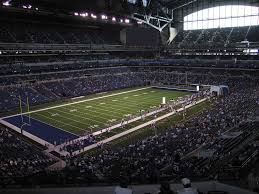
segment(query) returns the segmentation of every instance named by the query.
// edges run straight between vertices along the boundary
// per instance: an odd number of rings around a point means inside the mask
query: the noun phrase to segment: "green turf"
[[[186,115],[185,119],[184,119],[182,114],[175,114],[169,117],[165,120],[159,121],[157,124],[157,134],[163,134],[175,125],[181,123],[182,123],[200,114],[205,110],[210,108],[211,104],[208,100],[199,104],[193,106],[186,110]],[[153,128],[149,127],[145,127],[132,133],[128,135],[115,140],[110,143],[105,145],[105,149],[108,149],[122,147],[127,146],[145,138],[155,135]],[[101,153],[104,149],[100,149],[96,148],[86,153],[89,155],[97,155]]]
[[[69,104],[69,103],[65,106],[44,110],[39,112],[31,113],[31,117],[61,129],[71,132],[75,134],[80,135],[84,134],[88,132],[93,132],[105,128],[113,119],[113,123],[120,122],[122,118],[129,114],[134,115],[139,115],[139,110],[148,110],[154,106],[159,106],[162,101],[162,97],[166,97],[167,100],[175,99],[182,96],[191,94],[187,92],[183,92],[157,89],[151,88],[138,91],[133,91],[135,89],[123,90],[131,92],[103,98],[101,99],[95,99],[90,101],[86,101],[75,104]],[[106,93],[104,96],[112,94],[110,93]],[[112,92],[113,95],[117,93]]]

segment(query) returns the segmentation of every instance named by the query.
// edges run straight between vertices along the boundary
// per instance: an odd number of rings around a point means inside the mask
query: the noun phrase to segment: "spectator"
[[[255,173],[255,168],[254,171],[253,170],[250,174],[249,172],[248,179],[248,185],[249,189],[251,189],[252,191],[256,191],[254,190],[258,189],[259,183],[259,177],[257,177]]]
[[[161,184],[160,191],[159,190],[158,194],[175,194],[175,192],[171,190],[169,182],[164,182]]]
[[[131,189],[128,188],[128,183],[127,179],[123,178],[121,178],[120,183],[120,185],[115,188],[115,192],[113,193],[118,194],[131,194],[133,193]]]
[[[42,150],[38,149],[24,141],[23,139],[10,132],[7,128],[0,126],[0,185],[5,184],[9,179],[15,182],[15,177],[24,177],[28,176],[44,171],[45,168],[57,162],[55,159],[53,159],[41,152]],[[2,178],[4,177],[3,182]]]
[[[198,193],[197,189],[192,188],[191,183],[191,182],[188,178],[184,178],[181,180],[183,185],[184,189],[183,189],[179,191],[178,190],[178,194],[198,194]]]

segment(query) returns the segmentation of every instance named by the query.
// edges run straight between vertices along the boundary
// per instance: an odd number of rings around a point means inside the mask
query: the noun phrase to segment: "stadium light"
[[[78,14],[82,17],[87,17],[88,15],[88,13],[86,12],[84,13],[83,13]]]
[[[109,18],[105,15],[101,15],[101,19],[103,20],[107,20]]]
[[[88,17],[88,13],[86,12],[84,13],[83,13],[78,14],[82,17]]]
[[[112,17],[112,21],[116,22],[116,18],[114,17]]]
[[[136,21],[138,22],[136,23],[140,25],[144,23],[140,21],[139,21]]]
[[[23,5],[22,8],[27,9],[31,9],[32,7],[32,5]]]
[[[74,16],[79,16],[79,13],[75,12],[74,11]]]
[[[11,6],[10,2],[12,1],[10,0],[6,1],[1,4],[4,6]]]
[[[130,22],[130,20],[129,19],[125,19],[125,23],[129,24]]]
[[[120,22],[123,23],[123,19],[120,19]]]
[[[40,9],[37,7],[34,9],[38,11]]]
[[[91,16],[94,20],[95,19],[98,17],[92,13]]]

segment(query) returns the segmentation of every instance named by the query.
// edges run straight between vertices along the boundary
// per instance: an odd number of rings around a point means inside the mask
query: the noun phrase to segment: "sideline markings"
[[[108,97],[117,96],[123,94],[130,93],[143,90],[148,89],[153,87],[143,87],[145,88],[134,89],[136,90],[131,90],[123,92],[112,94],[104,96],[93,98],[83,100],[75,102],[59,105],[51,107],[40,109],[20,114],[16,114],[5,117],[0,118],[3,119],[15,116],[21,115],[25,115],[31,113],[39,112],[43,111],[57,108],[71,105],[76,104],[78,104],[84,102],[93,101],[99,99],[107,98]]]
[[[127,130],[105,139],[90,145],[83,148],[83,150],[78,150],[73,152],[73,156],[75,156],[88,151],[97,147],[100,145],[108,143],[114,140],[122,137],[138,130],[151,125],[155,122],[158,122],[165,119],[166,118],[176,114],[184,110],[183,108],[180,108],[176,111],[170,112],[166,114],[154,119],[142,124]],[[190,108],[207,100],[208,99],[204,98],[194,103],[192,103],[186,106],[186,109]],[[57,152],[59,151],[57,150],[56,150]],[[60,154],[62,154],[61,152]]]

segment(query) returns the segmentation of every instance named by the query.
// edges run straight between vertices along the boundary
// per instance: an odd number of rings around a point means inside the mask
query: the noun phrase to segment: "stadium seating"
[[[158,58],[149,53],[145,56],[134,54],[130,57],[128,53],[112,54],[108,52],[93,54],[62,54],[23,56],[7,55],[0,58],[0,111],[3,115],[9,111],[18,110],[20,97],[24,103],[28,99],[31,106],[39,105],[52,102],[59,102],[73,98],[119,89],[150,85],[162,85],[209,84],[216,85],[225,84],[230,87],[232,93],[224,98],[211,98],[208,109],[202,110],[193,116],[177,124],[167,127],[163,132],[133,141],[126,146],[101,145],[94,150],[95,154],[74,157],[72,153],[97,142],[99,138],[92,135],[82,140],[75,140],[78,136],[38,121],[32,118],[31,122],[34,127],[26,126],[27,131],[54,145],[64,143],[60,150],[71,153],[62,158],[66,163],[66,167],[61,171],[48,172],[44,170],[58,161],[47,156],[38,148],[4,127],[0,126],[0,185],[21,184],[30,181],[41,184],[66,184],[115,183],[122,174],[130,179],[130,183],[156,183],[161,179],[179,180],[183,177],[189,177],[195,180],[207,179],[239,179],[242,171],[249,169],[249,164],[256,161],[258,147],[252,138],[256,135],[258,128],[258,122],[250,122],[255,116],[258,97],[255,91],[259,90],[257,69],[259,69],[258,56],[180,56],[176,55],[172,57],[162,52]],[[4,49],[7,44],[19,45],[23,48],[27,45],[31,46],[39,44],[67,46],[68,50],[73,51],[72,45],[97,45],[101,48],[105,45],[121,45],[119,38],[119,29],[90,28],[78,25],[53,24],[46,22],[40,23],[29,21],[0,21],[0,49]],[[259,26],[252,27],[208,29],[204,30],[180,31],[170,45],[164,49],[223,49],[234,46],[244,41],[258,42]],[[22,125],[20,115],[4,119],[12,124]],[[238,134],[234,137],[222,138],[230,133]],[[51,154],[58,155],[54,150]]]
[[[52,72],[29,74],[22,74],[15,76],[11,75],[0,78],[0,82],[2,86],[0,95],[3,100],[0,104],[1,110],[4,111],[11,109],[17,108],[19,104],[19,97],[21,97],[24,103],[29,97],[29,103],[32,105],[36,105],[48,102],[69,98],[83,96],[95,93],[136,86],[142,86],[148,83],[154,82],[166,85],[184,83],[186,83],[186,71],[185,67],[180,68],[178,67],[177,69],[173,67],[160,69],[155,67],[146,68],[138,67],[117,67],[109,68],[109,67],[97,69],[91,68],[78,68],[71,70],[69,66],[67,67],[60,67],[61,70],[51,70]],[[232,80],[227,77],[227,73],[220,69],[208,69],[200,70],[193,69],[187,73],[187,83],[218,84],[225,84]],[[231,75],[240,75],[240,71],[231,71]],[[220,75],[221,79],[216,76],[214,75]]]
[[[56,161],[43,154],[41,150],[23,140],[22,138],[17,136],[17,134],[12,134],[9,130],[2,126],[0,126],[0,156],[1,160],[0,167],[0,185],[12,184],[13,178],[24,177],[40,172],[50,165],[56,162]]]
[[[111,44],[115,45],[117,44],[121,44],[119,40],[119,31],[109,30],[111,31],[104,31],[101,29],[87,28],[80,26],[66,26],[59,24],[58,25],[43,23],[37,23],[29,21],[21,22],[16,21],[15,23],[11,22],[7,22],[1,21],[0,30],[1,31],[0,36],[0,43],[28,43],[51,44]]]
[[[258,32],[259,27],[258,26],[254,26],[252,27],[228,28],[210,29],[203,30],[185,31],[180,31],[177,35],[173,41],[174,42],[170,45],[173,47],[184,48],[211,48],[215,47],[220,48],[224,48],[243,41],[257,42],[259,41],[257,37],[253,35],[257,32]]]
[[[258,123],[248,123],[240,126],[227,132],[232,133],[238,132],[237,136],[226,138],[219,138],[211,142],[207,145],[202,148],[213,152],[212,156],[194,157],[186,159],[186,163],[184,162],[181,164],[180,171],[187,168],[191,171],[193,177],[209,177],[218,173],[223,173],[227,168],[222,166],[222,163],[224,163],[223,158],[227,158],[230,159],[229,163],[235,162],[235,164],[240,164],[244,160],[245,156],[249,157],[256,150],[256,146],[246,145],[241,150],[237,150],[238,146],[239,146],[250,138],[254,136],[258,126]],[[239,154],[244,150],[244,148],[250,148],[243,153],[243,156]],[[226,178],[226,175],[223,176]]]
[[[248,88],[244,85],[240,85],[232,94],[224,99],[220,99],[213,105],[211,109],[203,112],[198,116],[189,120],[185,123],[174,126],[165,133],[157,136],[152,136],[132,144],[126,147],[109,149],[109,146],[99,155],[95,157],[81,157],[73,158],[69,163],[77,170],[79,174],[88,172],[90,177],[94,171],[96,172],[108,181],[115,181],[114,177],[118,177],[121,172],[126,173],[132,181],[141,182],[153,181],[157,180],[157,176],[161,176],[161,171],[172,178],[185,177],[210,177],[220,171],[221,167],[209,168],[215,164],[219,164],[218,161],[227,156],[229,152],[251,135],[258,125],[242,125],[231,132],[240,131],[244,132],[236,138],[225,140],[218,139],[224,132],[238,125],[239,122],[245,121],[253,114],[256,97],[251,93],[254,87],[259,87],[255,85]],[[198,148],[202,145],[211,149],[217,149],[216,154],[213,160],[186,160],[181,160],[186,154]],[[163,169],[169,164],[170,168]],[[208,168],[214,171],[208,171]]]
[[[239,145],[243,143],[251,136],[258,125],[250,124],[238,125],[254,116],[256,109],[256,92],[258,88],[257,73],[246,76],[240,76],[240,71],[230,71],[214,68],[195,69],[190,68],[187,72],[185,66],[167,67],[123,67],[89,68],[79,67],[71,70],[69,66],[65,68],[61,66],[58,70],[49,72],[14,76],[10,75],[7,79],[0,79],[3,84],[0,94],[1,100],[0,108],[4,111],[18,107],[18,99],[20,95],[24,101],[29,96],[29,102],[33,105],[111,90],[144,85],[150,82],[173,85],[186,82],[186,72],[188,76],[187,81],[191,83],[216,84],[227,84],[231,89],[231,94],[222,99],[215,100],[209,109],[202,112],[184,123],[172,126],[164,133],[152,136],[132,143],[128,146],[115,148],[105,147],[98,156],[88,156],[70,157],[64,158],[68,166],[61,172],[66,174],[65,182],[79,183],[81,179],[90,182],[112,182],[123,173],[130,177],[131,181],[140,183],[155,182],[161,177],[176,179],[185,176],[197,179],[204,177],[210,178],[218,174],[228,173],[221,168],[221,159],[226,157],[230,151],[234,155],[229,155],[229,165],[233,165],[244,161],[254,153],[254,147],[247,145],[247,152],[237,159],[237,154],[243,150],[232,151]],[[32,165],[37,170],[31,170],[26,173],[8,175],[9,177],[26,175],[41,171],[54,162],[53,160],[41,155],[36,151],[38,155],[28,160],[38,160],[31,163],[37,164],[41,161],[37,168]],[[63,141],[71,141],[61,149],[71,153],[97,141],[93,137],[82,141],[74,141],[66,137]],[[215,150],[212,159],[192,157],[185,159],[185,155],[201,147],[206,150]],[[45,133],[40,135],[50,142],[57,143],[65,136],[58,136],[54,130],[46,128]],[[225,140],[220,138],[229,128],[233,132],[243,132],[239,136]],[[2,129],[2,134],[6,136],[15,137],[8,130]],[[24,164],[23,169],[31,168],[30,162]],[[50,176],[55,177],[59,175],[54,173]],[[49,183],[48,179],[43,181],[40,177],[42,182]],[[57,139],[48,139],[56,135]],[[22,146],[30,146],[21,142]],[[35,152],[34,148],[25,148],[31,150]]]
[[[259,24],[259,5],[257,0],[248,1],[164,0],[153,1],[143,0],[100,0],[96,1],[48,0],[5,0],[0,2],[0,156],[0,193],[47,193],[52,189],[51,193],[114,193],[114,185],[120,182],[122,188],[129,184],[134,193],[173,194],[180,189],[204,188],[199,194],[249,194],[232,186],[223,186],[226,182],[259,191]],[[33,187],[30,191],[23,187]],[[179,184],[184,177],[188,179]],[[229,91],[220,92],[222,88]]]

